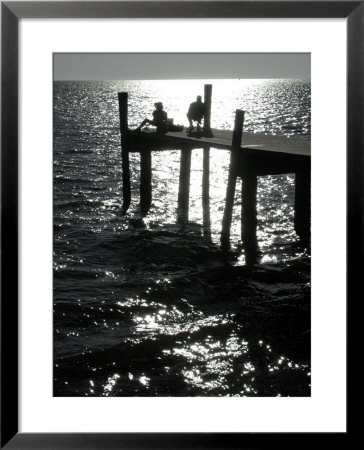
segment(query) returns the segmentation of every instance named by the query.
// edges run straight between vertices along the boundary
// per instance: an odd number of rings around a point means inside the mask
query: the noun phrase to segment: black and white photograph
[[[62,397],[310,397],[311,393],[311,237],[310,224],[311,154],[311,63],[309,54],[260,54],[214,53],[103,54],[54,53],[53,60],[53,362],[53,396]]]

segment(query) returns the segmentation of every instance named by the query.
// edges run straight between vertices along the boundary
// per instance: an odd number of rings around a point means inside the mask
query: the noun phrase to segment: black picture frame
[[[178,1],[91,1],[54,2],[42,1],[10,1],[1,2],[1,221],[1,402],[1,448],[14,449],[140,449],[148,448],[161,449],[209,448],[216,449],[245,448],[267,448],[277,443],[282,447],[306,447],[313,437],[316,445],[327,444],[332,437],[338,445],[346,445],[350,430],[350,402],[348,410],[348,431],[344,433],[317,434],[277,433],[121,433],[18,433],[18,392],[14,391],[18,378],[18,176],[18,21],[23,18],[208,18],[347,18],[347,235],[347,303],[355,297],[363,272],[363,201],[364,87],[364,1],[329,1],[196,1],[190,2]],[[353,350],[348,344],[348,355]]]

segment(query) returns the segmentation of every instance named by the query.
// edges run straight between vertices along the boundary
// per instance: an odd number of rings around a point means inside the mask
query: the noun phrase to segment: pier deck
[[[231,150],[233,134],[233,130],[222,130],[212,129],[213,137],[198,137],[194,135],[188,136],[186,131],[174,132],[169,132],[164,135],[149,131],[145,131],[138,133],[130,132],[131,140],[130,152],[135,152],[144,151],[146,140],[148,143],[148,148],[154,150],[164,150],[176,148],[179,149],[183,146],[193,148],[204,148],[208,147],[220,149]],[[250,150],[279,153],[287,155],[292,155],[310,157],[311,153],[311,141],[307,140],[280,136],[276,136],[259,133],[248,133],[244,131],[241,148]]]

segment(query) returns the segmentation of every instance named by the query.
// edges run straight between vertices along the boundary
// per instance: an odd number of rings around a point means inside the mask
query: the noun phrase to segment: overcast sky
[[[142,54],[129,53],[117,54],[54,54],[54,80],[95,80],[178,79],[188,78],[193,79],[212,79],[225,78],[229,79],[248,78],[291,78],[310,79],[310,54],[280,54],[276,53],[266,54],[238,54],[234,53],[214,54],[182,54],[152,53]]]

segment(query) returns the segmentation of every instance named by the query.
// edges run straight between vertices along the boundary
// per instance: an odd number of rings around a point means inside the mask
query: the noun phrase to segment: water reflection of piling
[[[242,178],[241,209],[241,238],[247,264],[254,264],[258,261],[259,249],[257,238],[257,181],[259,176],[291,173],[295,173],[295,208],[294,229],[305,246],[310,242],[310,157],[309,142],[273,136],[244,133],[244,146],[242,146],[244,111],[236,110],[233,133],[223,130],[211,130],[210,126],[212,85],[205,85],[204,100],[206,108],[203,133],[196,136],[192,134],[185,135],[180,132],[170,132],[166,134],[145,132],[135,134],[128,129],[128,93],[119,93],[120,127],[121,134],[123,177],[123,213],[127,211],[131,202],[129,156],[130,151],[140,152],[140,209],[142,217],[148,214],[152,201],[152,167],[151,160],[153,151],[174,150],[178,148],[181,152],[177,214],[177,223],[182,225],[187,223],[189,219],[190,178],[191,168],[191,154],[193,149],[203,149],[202,201],[203,215],[203,229],[204,239],[211,240],[209,175],[210,169],[210,147],[230,151],[230,163],[222,225],[221,242],[222,249],[226,250],[230,249],[230,234],[237,177]]]

